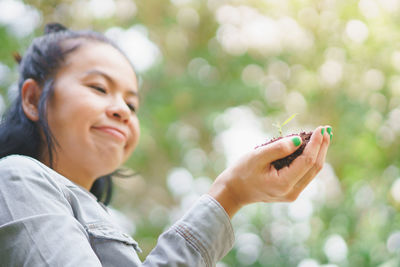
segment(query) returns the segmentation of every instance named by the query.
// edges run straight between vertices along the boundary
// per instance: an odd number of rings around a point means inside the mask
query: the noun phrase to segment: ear
[[[36,81],[32,79],[28,79],[23,83],[21,93],[22,103],[22,107],[25,114],[30,120],[35,122],[39,120],[39,115],[38,108],[41,91],[41,89]]]

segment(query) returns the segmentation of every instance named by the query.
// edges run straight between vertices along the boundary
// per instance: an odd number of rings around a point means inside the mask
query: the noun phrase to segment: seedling
[[[277,123],[273,124],[273,126],[277,128],[279,131],[279,136],[282,137],[283,137],[283,133],[282,128],[298,115],[298,113],[296,113],[292,115],[281,124]]]
[[[302,143],[296,151],[290,155],[285,157],[281,159],[276,160],[270,163],[276,168],[274,169],[279,170],[285,167],[290,165],[293,161],[295,159],[300,155],[301,155],[305,147],[308,143],[310,140],[312,133],[313,132],[300,132],[302,133],[288,135],[288,137],[291,136],[298,135],[302,139]],[[276,127],[279,131],[280,136],[269,141],[256,147],[256,148],[267,145],[271,143],[275,142],[283,138],[283,132],[282,128],[292,120],[299,113],[296,113],[292,115],[286,120],[281,124],[277,123],[272,126]]]

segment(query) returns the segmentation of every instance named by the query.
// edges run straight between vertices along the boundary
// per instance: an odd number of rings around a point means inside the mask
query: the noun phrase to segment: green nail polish
[[[329,135],[331,135],[332,129],[331,127],[327,127],[327,131]]]
[[[332,140],[333,134],[332,132],[330,135],[330,140]]]
[[[296,147],[300,145],[301,144],[301,140],[300,137],[296,136],[297,137],[293,137],[292,140],[293,143]]]
[[[323,127],[321,130],[321,134],[324,135],[325,129]]]

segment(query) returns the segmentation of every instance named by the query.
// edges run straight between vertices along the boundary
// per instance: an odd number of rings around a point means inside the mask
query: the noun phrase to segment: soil
[[[303,150],[310,140],[312,133],[313,132],[302,132],[299,134],[293,134],[286,136],[285,137],[288,137],[298,135],[302,138],[302,143],[301,145],[295,152],[288,156],[284,158],[275,161],[271,163],[277,170],[279,170],[285,167],[290,165],[298,156],[302,154]],[[279,137],[277,138],[271,139],[271,140],[264,144],[262,144],[256,147],[256,148],[267,145],[271,143],[275,142],[283,138],[285,138],[283,137]]]

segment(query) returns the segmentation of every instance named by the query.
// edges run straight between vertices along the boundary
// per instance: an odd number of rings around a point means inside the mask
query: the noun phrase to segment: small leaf
[[[294,117],[298,115],[298,113],[296,113],[294,114],[284,122],[281,126],[282,127],[291,121]]]

